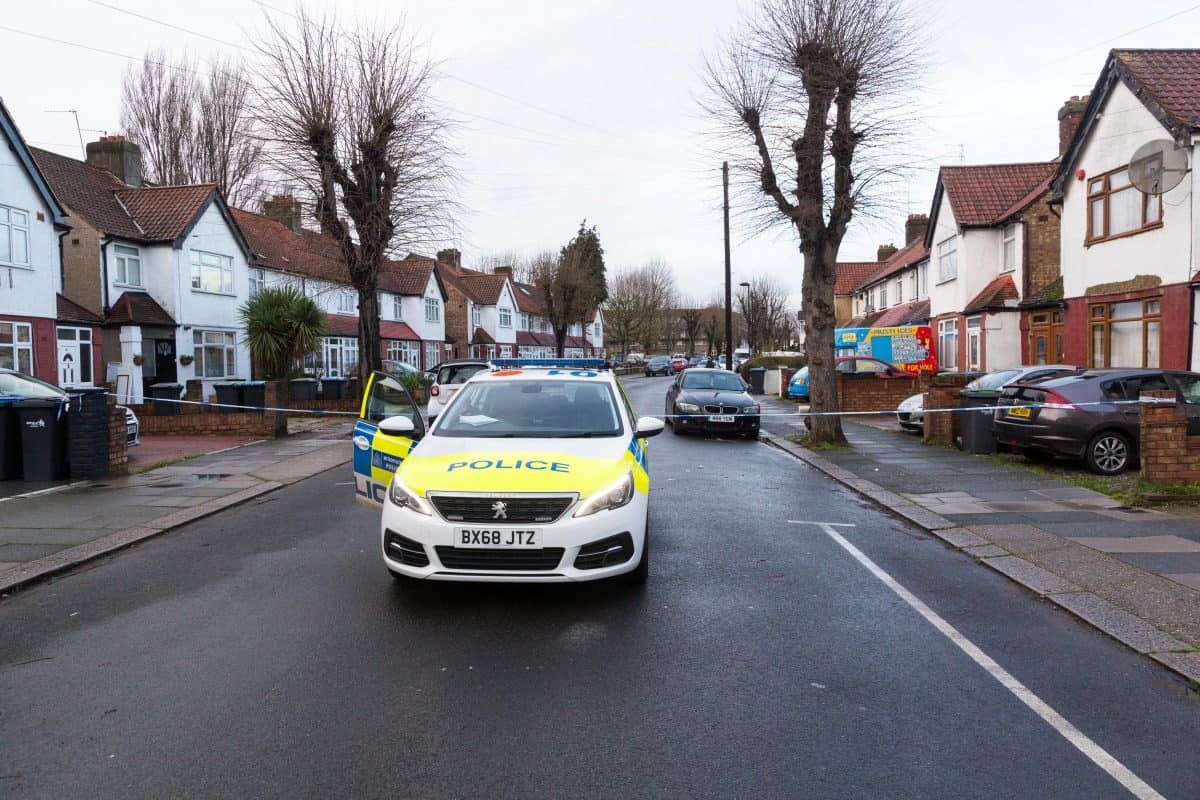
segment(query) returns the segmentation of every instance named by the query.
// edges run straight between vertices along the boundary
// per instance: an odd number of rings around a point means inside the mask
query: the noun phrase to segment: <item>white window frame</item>
[[[512,328],[512,312],[510,308],[498,307],[498,327],[503,328]]]
[[[967,339],[966,348],[967,371],[981,371],[983,363],[983,349],[982,340],[983,320],[981,315],[966,318]]]
[[[904,303],[904,287],[903,276],[901,276],[896,278],[896,304],[899,305]]]
[[[392,305],[393,317],[395,321],[403,321],[403,297],[400,295],[392,295]]]
[[[248,295],[251,299],[256,296],[266,288],[266,277],[264,269],[251,267],[248,272],[249,276],[248,283]]]
[[[481,314],[480,307],[476,304],[472,304],[471,309],[471,323],[473,328],[477,328],[481,326]]]
[[[191,271],[191,291],[212,294],[235,295],[232,257],[216,253],[192,249],[190,253]],[[216,269],[220,284],[218,289],[205,288],[206,275],[210,274]]]
[[[957,371],[957,352],[958,318],[942,319],[937,322],[938,344],[938,353],[939,367],[951,371]],[[948,340],[952,341],[952,346],[947,347]]]
[[[937,254],[939,267],[938,274],[938,284],[950,282],[957,278],[957,252],[958,236],[954,235],[937,244]]]
[[[0,343],[0,367],[5,367],[29,374],[34,374],[35,366],[33,356],[33,340],[31,323],[4,320],[0,320],[0,333],[7,329],[6,337],[9,341]]]
[[[322,361],[325,370],[324,374],[330,377],[351,377],[356,374],[359,360],[359,354],[358,341],[356,337],[327,336],[322,338]]]
[[[441,348],[439,342],[431,341],[424,342],[424,351],[425,361],[424,368],[429,369],[440,363],[440,352]]]
[[[215,329],[193,329],[193,353],[196,377],[207,379],[220,379],[237,377],[237,337],[234,331]],[[221,371],[209,373],[209,366],[211,361],[208,357],[210,349],[221,351],[220,362]]]
[[[420,369],[420,348],[417,342],[406,340],[388,340],[387,347],[387,360],[400,361],[416,368]]]
[[[425,321],[433,323],[440,321],[440,302],[437,298],[427,297],[424,300]]]
[[[355,298],[352,292],[342,290],[337,293],[337,312],[341,314],[354,314],[356,310],[355,303]]]
[[[143,287],[142,267],[140,249],[135,246],[113,243],[114,267],[114,281],[115,285],[139,288]],[[136,267],[136,279],[130,278],[130,266]]]
[[[918,276],[917,283],[917,293],[915,299],[923,298],[928,296],[928,277],[929,261],[927,259],[918,266],[917,271]]]
[[[1018,247],[1018,226],[1015,222],[1001,228],[1001,256],[1000,273],[1006,273],[1014,271],[1017,267],[1020,260],[1020,255]],[[1012,256],[1011,263],[1009,257],[1009,248],[1010,244]]]
[[[888,307],[887,281],[883,281],[878,287],[879,297],[879,308],[884,309]]]
[[[0,262],[6,266],[31,267],[31,237],[30,212],[24,209],[0,204],[0,232],[4,238],[0,242]],[[15,255],[15,243],[19,237],[24,240],[24,260],[18,259]],[[22,215],[24,223],[17,222],[16,215]]]
[[[919,271],[915,269],[909,275],[911,294],[913,300],[919,299]]]
[[[529,314],[525,312],[521,312],[520,317],[521,330],[530,330],[530,318]]]
[[[59,342],[75,343],[78,360],[76,369],[80,379],[71,386],[89,387],[94,385],[95,375],[93,352],[92,329],[88,327],[65,325],[57,325],[56,330],[56,345],[61,346]],[[63,336],[67,332],[71,332],[70,338]],[[83,375],[85,363],[87,375]],[[58,367],[61,371],[61,362]]]

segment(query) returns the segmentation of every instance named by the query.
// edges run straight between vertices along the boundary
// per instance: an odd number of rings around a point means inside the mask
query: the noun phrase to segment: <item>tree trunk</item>
[[[558,358],[563,358],[565,355],[565,340],[567,336],[567,328],[560,328],[556,326],[553,328],[556,342],[556,354]]]
[[[380,330],[378,296],[373,280],[370,285],[358,288],[358,313],[359,317],[358,330],[359,356],[358,374],[360,390],[365,391],[372,372],[381,369],[382,363],[380,348]]]
[[[830,261],[830,248],[817,246],[804,249],[804,268],[802,288],[803,312],[809,323],[807,345],[809,372],[808,385],[811,410],[816,413],[829,413],[839,411],[834,355],[834,335],[836,323],[834,308],[833,283],[823,278],[835,269]],[[845,439],[840,416],[817,416],[811,418],[811,437],[814,442],[843,443]]]

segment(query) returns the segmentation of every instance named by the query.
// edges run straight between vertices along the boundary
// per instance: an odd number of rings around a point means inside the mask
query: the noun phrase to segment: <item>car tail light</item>
[[[435,397],[439,396],[440,392],[440,388],[437,384],[433,384],[430,388],[430,394]]]
[[[1071,402],[1068,398],[1052,390],[1044,390],[1044,398],[1042,402],[1046,404],[1052,404],[1056,406],[1073,410],[1078,410],[1079,407]]]

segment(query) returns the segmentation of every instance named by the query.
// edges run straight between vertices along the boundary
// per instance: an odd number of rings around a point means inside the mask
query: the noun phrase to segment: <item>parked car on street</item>
[[[691,431],[721,434],[735,434],[750,439],[758,439],[760,420],[760,406],[747,393],[747,384],[735,373],[721,369],[691,368],[679,374],[668,390],[665,404],[667,420],[676,435]]]
[[[626,355],[625,363],[629,365],[639,365],[645,362],[645,355],[639,352],[631,352]]]
[[[671,359],[665,356],[653,356],[645,365],[643,370],[646,377],[671,375],[673,369]]]
[[[67,397],[69,392],[32,376],[6,368],[0,368],[0,399],[61,399]],[[137,445],[139,441],[140,424],[135,412],[124,406],[117,406],[124,411],[126,422],[127,446]]]
[[[670,361],[672,370],[676,373],[679,373],[688,367],[688,358],[683,354],[673,354]]]
[[[426,413],[429,421],[434,420],[448,404],[464,383],[475,374],[488,368],[489,364],[486,360],[474,359],[445,361],[440,365],[433,383],[429,389],[429,397]]]
[[[994,371],[969,383],[964,387],[964,391],[994,391],[998,394],[1005,386],[1015,383],[1033,383],[1078,373],[1084,370],[1079,367],[1060,365],[1033,365]],[[923,430],[923,393],[918,393],[907,398],[898,405],[896,414],[898,424],[906,430],[919,432]]]
[[[704,366],[707,360],[706,357],[699,355],[694,355],[688,360],[688,368],[696,367],[700,367]]]
[[[883,360],[871,357],[860,356],[835,357],[835,370],[840,373],[853,374],[875,374],[880,377],[887,378],[907,377],[909,374],[897,367]],[[807,401],[809,396],[808,385],[809,368],[805,366],[799,369],[789,381],[787,395],[791,398]]]
[[[1140,405],[1136,402],[1143,391],[1172,390],[1184,405],[1190,429],[1200,432],[1200,374],[1158,369],[1109,369],[1088,371],[1035,384],[1022,382],[1006,386],[997,401],[994,417],[996,439],[1033,459],[1059,456],[1082,460],[1091,471],[1104,475],[1119,474],[1135,464],[1138,458]]]

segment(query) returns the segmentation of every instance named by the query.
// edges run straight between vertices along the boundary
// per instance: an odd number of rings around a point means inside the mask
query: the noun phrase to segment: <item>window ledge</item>
[[[207,295],[230,297],[236,298],[238,295],[234,292],[217,292],[200,289],[194,287],[190,288],[193,293],[209,294]]]
[[[1119,239],[1122,239],[1148,232],[1161,229],[1164,223],[1160,222],[1133,230],[1108,236],[1089,239],[1085,239],[1084,245],[1085,249],[1095,245]]]
[[[36,267],[30,264],[24,264],[12,263],[0,261],[0,268],[9,268],[20,269],[30,271],[36,271]]]
[[[940,286],[954,282],[958,278],[956,276],[950,278],[939,281],[935,283],[935,286]]]
[[[144,285],[121,282],[114,281],[113,286],[116,288],[123,288],[144,291],[145,289]]]

